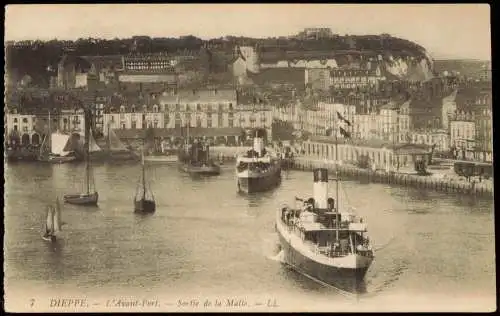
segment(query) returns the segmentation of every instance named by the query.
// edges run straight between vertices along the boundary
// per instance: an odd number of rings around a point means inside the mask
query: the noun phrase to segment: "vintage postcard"
[[[438,311],[463,312],[496,310],[496,283],[493,190],[493,156],[490,9],[486,4],[409,5],[337,4],[41,4],[5,6],[4,194],[4,309],[9,312],[418,312]]]

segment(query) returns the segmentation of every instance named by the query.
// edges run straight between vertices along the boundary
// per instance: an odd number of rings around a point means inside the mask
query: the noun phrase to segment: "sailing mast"
[[[334,119],[334,123],[335,127],[334,126],[335,142],[335,173],[336,191],[336,195],[335,199],[336,203],[336,237],[337,243],[339,240],[339,205],[340,207],[339,198],[339,186],[338,181],[339,183],[338,174],[338,149],[337,124],[337,119]]]
[[[145,171],[144,154],[144,138],[143,140],[143,147],[141,153],[142,172],[142,176],[143,194],[143,200],[145,200],[146,196],[146,190],[145,175]]]
[[[48,111],[48,130],[44,139],[44,146],[41,146],[40,151],[41,149],[41,151],[40,155],[43,156],[45,146],[50,146],[49,141],[50,143],[51,135],[51,123],[50,108]],[[49,152],[52,150],[50,149],[48,150],[50,150]]]
[[[88,132],[87,130],[86,137],[87,139],[85,148],[86,168],[86,186],[87,194],[90,194],[90,148],[90,143],[91,133],[90,128]]]

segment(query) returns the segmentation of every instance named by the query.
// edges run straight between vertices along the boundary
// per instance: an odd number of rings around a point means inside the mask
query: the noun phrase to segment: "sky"
[[[330,27],[334,33],[342,35],[349,34],[357,35],[386,33],[413,41],[423,46],[435,59],[450,58],[459,58],[491,60],[490,7],[486,4],[226,4],[34,4],[30,5],[6,5],[5,28],[5,40],[63,39],[72,40],[89,37],[100,38],[123,38],[139,35],[145,35],[153,37],[175,37],[187,35],[193,35],[203,39],[223,37],[227,35],[257,37],[276,37],[296,34],[306,27]]]

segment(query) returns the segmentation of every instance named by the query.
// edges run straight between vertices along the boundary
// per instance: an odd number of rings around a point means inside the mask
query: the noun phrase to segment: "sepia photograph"
[[[492,72],[490,5],[480,4],[20,4],[4,6],[4,309],[8,312],[135,312],[493,312],[497,308],[493,182]]]

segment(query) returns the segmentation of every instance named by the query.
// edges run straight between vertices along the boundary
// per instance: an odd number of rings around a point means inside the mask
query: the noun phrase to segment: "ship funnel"
[[[324,168],[318,168],[313,170],[314,181],[313,188],[315,204],[315,207],[321,209],[328,209],[328,170]]]
[[[258,153],[258,154],[260,158],[263,154],[264,148],[264,136],[262,131],[260,130],[256,130],[254,135],[253,146],[253,150]]]

